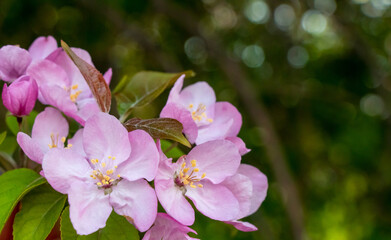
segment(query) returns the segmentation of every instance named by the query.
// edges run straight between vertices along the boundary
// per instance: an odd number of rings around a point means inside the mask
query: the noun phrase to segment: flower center
[[[49,144],[48,145],[50,149],[53,148],[57,148],[59,143],[59,135],[57,132],[56,136],[54,133],[51,133],[50,138],[51,143]],[[62,146],[63,146],[65,142],[66,138],[64,137],[61,138]],[[67,144],[69,145],[65,148],[69,148],[72,147],[72,144]]]
[[[116,170],[118,166],[115,163],[116,158],[111,156],[108,156],[108,161],[104,160],[100,162],[98,159],[92,159],[90,160],[94,167],[94,169],[91,174],[90,177],[95,180],[95,184],[97,185],[98,189],[104,189],[106,195],[107,194],[112,192],[111,187],[116,185],[122,179],[120,175],[121,174],[115,174]]]
[[[177,173],[174,181],[177,186],[182,187],[191,186],[189,187],[195,188],[200,187],[201,189],[204,185],[200,184],[195,185],[194,183],[200,182],[206,175],[206,173],[203,173],[200,177],[199,174],[200,169],[196,167],[197,163],[196,160],[191,160],[191,165],[190,167],[186,167],[186,162],[184,161],[181,166],[181,168],[178,173]]]
[[[70,98],[72,102],[76,102],[76,101],[78,97],[81,93],[82,92],[81,90],[77,90],[78,88],[78,84],[75,84],[70,87],[71,88],[66,88],[66,89],[70,94]]]
[[[214,122],[213,121],[213,119],[207,117],[206,112],[206,107],[203,103],[199,104],[197,108],[195,109],[193,104],[189,104],[188,108],[191,112],[192,117],[194,121],[199,122],[200,122],[204,119],[210,123]]]

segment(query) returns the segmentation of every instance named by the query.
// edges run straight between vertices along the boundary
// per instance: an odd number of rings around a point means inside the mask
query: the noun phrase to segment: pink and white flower
[[[31,76],[37,81],[40,92],[38,98],[43,104],[48,104],[56,107],[62,111],[68,116],[73,118],[81,124],[83,125],[88,118],[96,113],[100,112],[98,105],[87,83],[76,66],[62,48],[58,48],[45,59],[32,64],[27,71],[27,74]],[[88,63],[93,66],[89,53],[83,49],[73,48],[71,49],[80,57]],[[112,73],[110,68],[104,75],[107,84],[109,84],[111,79]]]
[[[57,41],[51,36],[46,37],[40,37],[35,40],[30,46],[28,51],[17,46],[12,45],[8,45],[4,46],[0,49],[0,79],[1,79],[7,82],[11,82],[26,74],[26,70],[27,70],[31,63],[47,57],[52,52],[57,49]]]
[[[80,147],[65,149],[51,149],[44,157],[42,166],[47,180],[54,189],[64,194],[68,194],[68,199],[70,206],[70,219],[78,234],[84,235],[92,233],[105,226],[107,220],[113,210],[120,215],[124,216],[142,232],[148,230],[154,222],[157,212],[157,201],[155,192],[146,180],[151,181],[155,177],[159,159],[159,153],[153,140],[146,132],[139,130],[128,132],[116,118],[106,113],[99,113],[87,119],[82,135],[83,152]],[[80,139],[74,137],[74,144],[80,143]]]
[[[154,225],[147,231],[142,240],[198,240],[195,238],[193,238],[187,235],[190,232],[197,234],[194,230],[178,222],[167,214],[165,213],[158,213]]]
[[[32,130],[31,137],[26,134],[27,133],[19,132],[17,135],[17,141],[20,146],[26,155],[32,160],[40,164],[41,164],[44,156],[50,149],[54,148],[58,148],[63,149],[66,138],[68,134],[69,128],[68,122],[66,120],[59,111],[51,107],[47,107],[44,111],[38,114],[35,120]]]
[[[237,219],[240,219],[248,216],[256,212],[266,197],[268,187],[268,183],[267,178],[259,169],[250,165],[245,164],[241,164],[239,168],[237,173],[233,176],[226,179],[222,184],[232,191],[239,202],[240,211]],[[250,223],[237,220],[232,221],[224,221],[227,223],[232,225],[239,230],[247,232],[252,231],[256,231],[258,227],[256,227]]]
[[[209,141],[226,139],[233,142],[238,148],[242,155],[249,151],[245,146],[242,140],[237,137],[242,124],[242,119],[241,115],[233,105],[227,102],[216,102],[216,97],[212,88],[205,82],[198,82],[192,85],[188,86],[182,90],[185,75],[182,75],[176,82],[170,92],[166,105],[161,112],[160,117],[174,118],[182,123],[183,127],[183,131],[190,142],[198,145]]]
[[[168,214],[181,223],[185,225],[192,225],[194,222],[194,210],[186,198],[191,199],[197,209],[204,215],[216,220],[225,221],[236,219],[239,212],[239,202],[231,191],[221,183],[228,177],[233,176],[236,172],[241,161],[241,157],[234,144],[229,141],[223,140],[217,140],[195,146],[187,155],[181,157],[177,162],[173,163],[171,159],[167,159],[162,152],[159,168],[155,181],[155,185],[156,193],[161,204]]]

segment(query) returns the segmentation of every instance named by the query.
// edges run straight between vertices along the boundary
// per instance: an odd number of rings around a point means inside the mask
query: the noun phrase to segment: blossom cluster
[[[123,216],[141,232],[146,232],[143,239],[195,239],[189,236],[188,232],[197,233],[189,227],[195,222],[195,211],[191,203],[202,214],[212,219],[230,224],[242,231],[256,231],[256,226],[240,220],[257,211],[266,196],[268,185],[266,176],[256,168],[241,161],[243,155],[250,151],[238,136],[242,123],[241,113],[229,102],[217,102],[213,89],[205,82],[198,82],[183,88],[184,75],[178,78],[170,92],[167,102],[160,114],[161,118],[174,118],[182,124],[184,134],[193,147],[187,154],[176,160],[167,157],[163,151],[159,139],[154,139],[146,132],[142,130],[128,131],[116,117],[100,110],[96,100],[80,71],[62,48],[58,48],[56,40],[50,36],[37,38],[28,50],[15,46],[5,46],[0,49],[0,79],[5,81],[2,94],[3,104],[14,116],[21,117],[29,114],[33,108],[37,99],[43,104],[50,105],[37,115],[30,135],[23,132],[18,132],[17,141],[30,160],[42,165],[41,174],[56,191],[68,195],[71,222],[77,233],[81,235],[90,234],[104,227],[112,211]],[[71,48],[75,53],[86,62],[93,66],[90,55],[83,49]],[[80,128],[73,136],[69,136],[69,118],[80,123]],[[112,72],[110,68],[104,75],[105,83],[110,84]],[[158,203],[164,208],[165,213],[158,213]]]

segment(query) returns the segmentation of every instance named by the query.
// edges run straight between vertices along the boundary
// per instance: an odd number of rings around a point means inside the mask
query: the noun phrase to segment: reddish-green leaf
[[[121,115],[121,121],[126,120],[133,108],[138,107],[144,106],[152,101],[160,95],[166,88],[175,83],[175,82],[180,76],[184,74],[188,77],[194,76],[196,74],[192,71],[187,71],[179,73],[168,73],[149,71],[143,71],[137,73],[132,77],[124,77],[117,86],[114,90],[114,94],[118,104],[118,110]]]
[[[78,68],[85,79],[90,88],[92,93],[97,101],[98,104],[102,112],[109,112],[111,104],[111,93],[109,88],[105,81],[103,75],[93,66],[92,66],[76,55],[64,41],[61,41],[61,45],[62,47],[68,55]]]
[[[147,119],[143,120],[138,118],[133,118],[124,123],[124,125],[128,131],[132,131],[138,129],[144,130],[150,134],[153,138],[158,139],[167,139],[171,140],[176,141],[188,147],[191,147],[191,145],[186,138],[182,134],[183,127],[181,123],[175,119],[165,118]]]

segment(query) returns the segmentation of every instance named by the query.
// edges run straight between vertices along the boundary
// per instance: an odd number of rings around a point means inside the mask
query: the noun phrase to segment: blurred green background
[[[218,101],[228,101],[238,107],[243,116],[243,126],[240,135],[252,151],[243,157],[243,162],[256,166],[268,176],[269,182],[268,196],[258,212],[246,219],[258,227],[259,231],[248,233],[239,232],[230,226],[198,216],[194,228],[202,239],[315,239],[339,240],[362,239],[391,239],[391,123],[390,119],[391,105],[390,57],[391,53],[391,0],[298,0],[284,1],[262,0],[196,0],[190,1],[168,0],[101,0],[97,1],[81,0],[25,0],[0,0],[0,46],[15,43],[26,49],[37,36],[52,35],[58,40],[62,39],[72,46],[86,49],[90,53],[97,68],[103,72],[111,66],[114,72],[111,89],[116,85],[123,75],[146,69],[171,72],[193,69],[198,76],[188,80],[187,85],[196,81],[206,81],[215,89]],[[167,92],[151,105],[134,113],[142,117],[156,117],[166,100]],[[10,132],[1,150],[10,152],[16,146],[15,138]],[[5,117],[6,109],[0,105],[0,132],[6,130]]]

